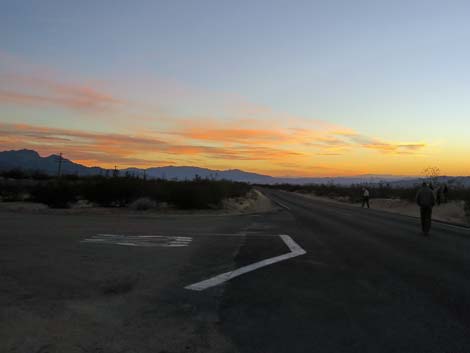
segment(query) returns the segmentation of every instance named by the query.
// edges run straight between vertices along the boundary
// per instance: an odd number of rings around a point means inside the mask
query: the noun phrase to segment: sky
[[[0,150],[29,148],[44,156],[61,152],[67,158],[83,164],[110,167],[188,165],[218,169],[239,169],[279,176],[340,176],[366,174],[421,175],[425,168],[436,165],[445,175],[470,175],[470,45],[470,1],[296,0],[213,0],[67,1],[2,0],[0,15]]]

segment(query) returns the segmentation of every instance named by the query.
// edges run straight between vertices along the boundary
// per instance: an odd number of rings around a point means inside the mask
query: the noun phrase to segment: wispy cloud
[[[0,124],[0,132],[3,138],[0,142],[0,147],[7,148],[37,148],[46,153],[55,153],[59,151],[66,153],[72,158],[100,162],[106,164],[113,163],[117,161],[153,165],[158,164],[162,161],[172,160],[171,156],[183,157],[189,163],[193,155],[210,159],[235,160],[247,160],[260,161],[284,159],[289,157],[303,155],[299,152],[270,147],[235,147],[227,148],[215,146],[190,144],[179,144],[169,141],[164,141],[153,136],[118,134],[108,134],[75,130],[61,129],[22,124]],[[148,159],[137,158],[139,155],[152,156]]]
[[[197,165],[209,167],[219,166],[223,168],[233,168],[235,164],[239,167],[281,175],[306,175],[310,167],[317,175],[331,173],[344,174],[347,168],[337,163],[333,165],[324,164],[321,169],[308,166],[319,166],[315,162],[316,156],[337,158],[355,149],[375,150],[381,153],[400,155],[418,153],[424,148],[426,144],[404,143],[386,143],[360,136],[353,137],[349,136],[343,141],[339,135],[321,136],[306,146],[307,131],[303,131],[299,136],[301,143],[294,143],[295,134],[287,137],[282,134],[278,137],[277,129],[259,131],[255,129],[246,135],[241,129],[219,131],[208,136],[190,133],[191,137],[182,141],[179,136],[187,136],[187,131],[183,131],[174,138],[174,131],[170,134],[159,133],[155,134],[105,133],[55,128],[25,124],[0,124],[0,149],[23,148],[35,149],[44,154],[63,152],[67,157],[88,165],[98,165],[110,167],[116,164],[122,166],[155,166],[172,164],[181,165]],[[316,136],[317,132],[311,132],[310,136]],[[254,141],[262,142],[257,145]]]
[[[421,155],[428,145],[419,141],[386,141],[380,138],[365,135],[349,127],[341,126],[319,119],[305,118],[274,111],[268,107],[249,102],[238,96],[203,91],[171,81],[154,82],[151,78],[144,82],[116,82],[105,89],[102,83],[81,79],[67,79],[68,75],[59,75],[51,70],[30,65],[0,53],[0,70],[0,103],[33,107],[32,111],[40,114],[44,125],[35,125],[30,118],[26,118],[26,124],[0,123],[0,149],[33,148],[44,154],[63,152],[70,158],[89,165],[152,166],[170,164],[230,168],[234,167],[284,175],[301,175],[310,174],[310,168],[327,173],[346,173],[351,164],[350,160],[377,155],[378,159]],[[84,113],[93,118],[105,116],[113,117],[111,125],[109,118],[92,127],[88,124],[86,128],[78,130],[50,126],[68,126],[66,122],[46,118],[50,110],[41,107],[53,107]],[[66,113],[61,116],[81,119],[81,115]],[[105,132],[98,132],[89,130],[98,129]]]
[[[427,143],[417,142],[391,142],[383,141],[379,139],[357,134],[347,137],[353,143],[364,148],[369,149],[375,150],[387,154],[412,154],[417,153],[427,147]]]
[[[0,76],[0,102],[21,105],[43,106],[46,105],[55,106],[78,110],[99,111],[107,111],[123,104],[123,100],[117,98],[88,85],[73,83],[64,83],[58,82],[50,78],[26,76],[14,74],[9,74]]]
[[[271,143],[284,141],[288,141],[294,139],[288,133],[273,129],[239,128],[199,128],[184,129],[180,131],[172,131],[171,134],[178,135],[190,139],[203,141],[207,141],[227,143],[256,144]]]

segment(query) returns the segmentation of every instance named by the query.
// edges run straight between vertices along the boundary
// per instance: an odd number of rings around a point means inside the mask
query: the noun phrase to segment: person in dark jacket
[[[425,182],[417,193],[416,200],[417,203],[420,208],[421,222],[422,227],[423,235],[428,236],[431,226],[432,210],[435,204],[435,199],[433,191],[428,187],[426,183]]]

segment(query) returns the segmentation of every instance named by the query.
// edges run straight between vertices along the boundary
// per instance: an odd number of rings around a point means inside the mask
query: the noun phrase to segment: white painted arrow
[[[237,277],[247,273],[275,263],[306,254],[306,251],[299,246],[290,236],[286,235],[279,235],[291,252],[282,255],[270,258],[224,273],[218,275],[203,281],[186,286],[185,289],[197,291],[202,291],[208,288],[216,286]]]

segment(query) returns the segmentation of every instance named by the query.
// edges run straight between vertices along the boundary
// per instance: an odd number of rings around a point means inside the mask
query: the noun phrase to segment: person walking
[[[447,184],[444,184],[442,194],[442,203],[447,203],[448,199],[448,194],[449,190]]]
[[[367,188],[363,188],[362,191],[363,192],[362,197],[362,208],[364,208],[366,204],[368,209],[369,208],[370,208],[369,200],[370,198],[370,193],[368,189]]]
[[[438,185],[434,192],[435,194],[436,205],[439,206],[440,206],[441,202],[442,188],[440,185]]]
[[[429,236],[429,233],[431,226],[432,210],[435,204],[435,199],[433,191],[428,187],[426,183],[423,183],[422,186],[417,193],[416,197],[416,201],[420,209],[421,224],[422,230],[424,236]]]

